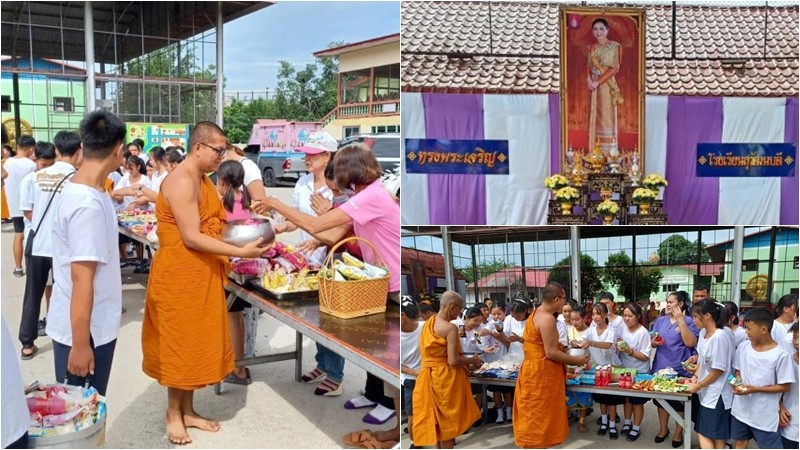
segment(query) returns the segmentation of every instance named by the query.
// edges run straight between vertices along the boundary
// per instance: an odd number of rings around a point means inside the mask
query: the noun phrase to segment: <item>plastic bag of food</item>
[[[303,269],[307,266],[305,258],[297,252],[287,252],[282,256],[299,270]]]
[[[340,261],[337,261],[334,266],[335,269],[344,276],[347,280],[363,280],[367,278],[366,273],[360,269],[346,264]]]
[[[363,270],[367,277],[371,279],[382,278],[388,275],[388,270],[366,263],[363,263]]]
[[[347,252],[342,252],[342,258],[345,264],[361,269],[364,269],[365,263],[351,255]]]
[[[286,273],[290,273],[298,270],[300,268],[298,268],[287,259],[285,257],[281,256],[274,259],[274,263],[278,264],[284,269]]]

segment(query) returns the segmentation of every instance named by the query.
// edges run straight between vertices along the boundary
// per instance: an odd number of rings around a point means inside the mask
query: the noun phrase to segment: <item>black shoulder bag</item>
[[[37,225],[36,229],[29,232],[26,244],[24,251],[24,255],[27,259],[32,256],[32,252],[33,242],[36,235],[43,222],[50,207],[57,193],[59,188],[64,181],[76,172],[71,172],[64,177],[56,186],[50,198],[38,225]]]

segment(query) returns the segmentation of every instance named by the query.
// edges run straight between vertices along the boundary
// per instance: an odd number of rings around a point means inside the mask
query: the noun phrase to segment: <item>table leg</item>
[[[692,406],[692,398],[691,397],[685,402],[684,413],[684,428],[683,432],[684,446],[685,449],[691,449],[691,428]]]
[[[488,412],[487,385],[483,383],[481,385],[482,389],[483,419],[483,423],[484,425],[488,423],[489,417]]]
[[[296,331],[295,366],[295,377],[296,381],[301,381],[302,371],[303,339],[303,335],[298,331]]]

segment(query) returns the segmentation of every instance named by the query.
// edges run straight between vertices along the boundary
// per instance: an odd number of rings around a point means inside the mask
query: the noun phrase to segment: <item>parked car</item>
[[[382,134],[364,134],[347,138],[342,141],[339,148],[355,142],[361,143],[372,150],[383,169],[384,173],[381,179],[383,186],[399,199],[400,197],[400,165],[401,141],[399,133],[384,133]]]
[[[304,159],[304,153],[291,150],[278,152],[261,152],[259,145],[248,145],[244,150],[248,158],[249,158],[257,164],[261,172],[264,185],[268,187],[273,187],[277,185],[278,181],[289,181],[294,182],[307,172]]]

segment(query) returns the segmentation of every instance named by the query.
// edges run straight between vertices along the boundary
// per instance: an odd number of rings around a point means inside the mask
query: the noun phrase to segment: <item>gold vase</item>
[[[572,214],[573,204],[571,203],[560,203],[562,215],[570,215]]]
[[[639,214],[644,215],[649,215],[650,213],[650,204],[648,203],[641,203],[637,206],[639,207]]]
[[[614,216],[610,215],[605,215],[603,218],[603,224],[606,225],[611,225],[614,219]]]

